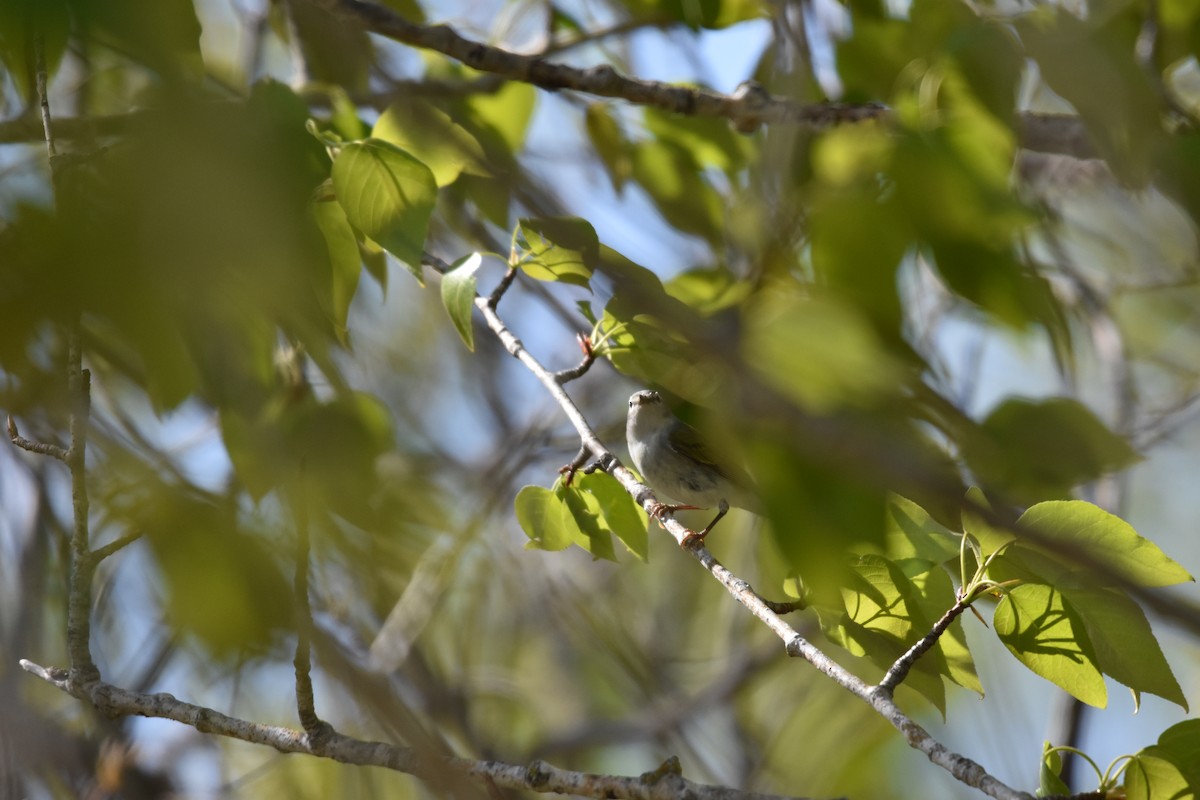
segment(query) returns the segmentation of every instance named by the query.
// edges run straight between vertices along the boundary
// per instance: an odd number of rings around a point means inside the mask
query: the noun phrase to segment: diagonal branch
[[[935,646],[942,635],[961,614],[970,607],[970,603],[960,599],[937,621],[929,632],[917,642],[893,664],[878,685],[877,689],[891,694],[906,677],[919,658]]]
[[[949,772],[960,782],[1001,800],[1025,800],[1031,796],[1010,787],[989,774],[981,765],[945,747],[895,704],[888,689],[870,686],[827,656],[780,617],[749,585],[726,568],[679,522],[668,514],[661,519],[667,531],[744,606],[783,641],[788,655],[804,659],[848,691],[871,706],[903,735],[910,746],[926,754],[931,761]],[[560,406],[577,431],[583,445],[638,503],[648,510],[657,502],[652,490],[640,482],[599,439],[554,374],[541,365],[498,315],[494,304],[486,297],[477,297],[475,302],[489,328],[510,354],[528,368]]]

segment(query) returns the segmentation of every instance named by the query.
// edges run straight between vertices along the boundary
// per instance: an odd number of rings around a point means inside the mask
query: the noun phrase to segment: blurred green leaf
[[[1042,78],[1051,88],[1074,106],[1113,172],[1124,181],[1143,186],[1150,176],[1150,167],[1163,135],[1159,117],[1159,98],[1156,90],[1136,59],[1137,43],[1143,19],[1131,6],[1125,11],[1099,15],[1083,20],[1066,9],[1046,6],[1017,20],[1016,29],[1029,54],[1037,64]]]
[[[35,37],[42,37],[45,64],[49,80],[53,78],[67,45],[70,26],[67,0],[8,0],[0,5],[0,58],[6,66],[16,88],[30,107],[36,102]]]
[[[302,55],[306,80],[330,83],[351,91],[366,90],[371,65],[375,59],[373,44],[366,30],[357,21],[337,15],[315,0],[289,0],[284,12],[287,16],[286,30],[292,42]]]
[[[519,220],[517,246],[525,256],[520,263],[521,269],[532,278],[548,281],[558,281],[588,288],[599,245],[594,228],[583,219],[571,217],[552,217],[535,219],[527,218]]]
[[[631,146],[621,129],[619,124],[607,105],[599,102],[589,104],[585,113],[585,129],[592,146],[603,163],[614,190],[619,194],[632,176]]]
[[[1085,629],[1074,608],[1050,585],[1027,583],[1009,589],[996,608],[993,623],[997,636],[1015,657],[1033,672],[1050,681],[1084,703],[1103,708],[1107,703],[1107,694],[1104,681]]]
[[[1126,441],[1113,433],[1084,405],[1069,398],[1051,398],[1040,400],[1009,398],[991,411],[978,429],[963,438],[963,455],[973,472],[988,486],[995,487],[1018,502],[1026,503],[1068,495],[1073,488],[1133,464],[1140,458]]]
[[[402,261],[422,285],[421,261],[428,227],[436,199],[437,187],[433,174],[423,163],[394,145],[378,140],[370,139],[364,142],[348,144],[341,149],[333,163],[332,178],[337,197],[351,223]]]
[[[442,302],[461,338],[469,351],[474,351],[472,317],[476,293],[476,279],[475,274],[482,262],[482,256],[478,253],[474,253],[455,262],[451,270],[442,275],[441,292]]]
[[[791,397],[805,409],[820,414],[830,413],[846,406],[872,406],[894,394],[905,379],[904,374],[854,307],[825,296],[808,296],[780,288],[769,288],[759,292],[745,310],[743,345],[744,357],[766,381]]]
[[[664,286],[668,294],[686,304],[702,315],[707,316],[726,309],[738,306],[750,295],[753,289],[749,282],[738,280],[729,269],[718,267],[705,269],[701,268],[684,271],[671,278]]]
[[[292,625],[291,591],[265,537],[239,528],[230,509],[218,507],[182,490],[152,484],[143,486],[132,521],[145,533],[166,584],[166,612],[172,625],[198,638],[215,656],[224,659],[265,651],[279,635],[288,632]]]
[[[341,205],[336,202],[329,190],[313,201],[312,208],[318,226],[323,234],[333,273],[331,300],[332,304],[331,312],[335,328],[342,343],[348,344],[347,324],[350,305],[357,288],[362,266],[362,261],[356,236]]]
[[[699,163],[691,150],[669,141],[646,141],[635,143],[632,152],[633,176],[654,202],[655,206],[667,221],[679,230],[697,235],[714,242],[720,240],[724,227],[724,215],[721,198],[706,179]]]
[[[735,132],[728,122],[723,119],[671,113],[647,106],[643,112],[645,129],[661,141],[676,145],[688,151],[695,162],[704,167],[714,167],[728,173],[734,173],[745,165],[754,151],[749,139]]]
[[[415,99],[392,103],[380,117],[372,131],[372,137],[389,142],[409,153],[430,168],[439,187],[452,184],[463,171],[487,177],[486,157],[478,141],[467,130],[457,123],[445,112],[428,102]]]

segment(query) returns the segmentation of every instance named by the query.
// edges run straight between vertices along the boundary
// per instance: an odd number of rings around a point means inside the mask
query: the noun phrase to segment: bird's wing
[[[725,471],[714,459],[698,431],[685,423],[677,421],[672,428],[668,437],[669,446],[682,455],[710,467],[727,478]]]

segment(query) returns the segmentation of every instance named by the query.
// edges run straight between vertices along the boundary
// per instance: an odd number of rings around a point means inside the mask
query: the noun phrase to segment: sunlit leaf
[[[518,493],[515,500],[515,513],[518,523],[530,540],[525,547],[552,551],[564,550],[574,544],[574,536],[562,525],[562,503],[552,490],[537,486],[525,486]]]
[[[410,100],[402,103],[394,103],[382,114],[372,130],[372,137],[392,143],[424,163],[432,172],[439,187],[453,183],[463,171],[485,176],[490,174],[485,165],[486,157],[478,141],[445,112],[430,103],[418,100]]]
[[[1162,587],[1193,580],[1192,576],[1151,541],[1141,536],[1124,520],[1090,503],[1082,501],[1047,501],[1031,507],[1018,519],[1018,525],[1029,528],[1048,541],[1069,548],[1076,548],[1089,558],[1099,561],[1116,574],[1136,584],[1149,587]]]
[[[533,278],[550,281],[559,281],[588,288],[599,245],[595,231],[589,223],[579,218],[557,217],[555,218],[521,219],[518,228],[518,244],[526,255],[521,262],[521,269]]]
[[[993,621],[996,634],[1013,655],[1032,671],[1055,684],[1076,698],[1092,706],[1103,707],[1107,704],[1107,690],[1083,624],[1073,609],[1055,589],[1046,585],[1029,583],[1011,588],[997,606]]]
[[[315,200],[312,207],[318,226],[324,237],[332,271],[332,295],[330,299],[334,325],[343,344],[347,343],[347,330],[349,307],[357,288],[362,266],[362,261],[356,236],[342,206],[329,197]]]
[[[475,274],[482,262],[482,256],[477,252],[456,261],[451,270],[442,275],[441,292],[442,302],[463,342],[470,351],[474,351],[472,316],[476,294],[476,279]]]
[[[633,555],[643,561],[648,560],[648,518],[644,511],[614,478],[603,472],[597,471],[591,474],[576,475],[578,489],[593,495],[607,526]]]
[[[437,192],[436,182],[430,169],[409,154],[392,144],[374,139],[348,145],[342,148],[333,164],[332,176],[335,192],[351,223],[405,263],[422,285],[421,262],[425,239]]]

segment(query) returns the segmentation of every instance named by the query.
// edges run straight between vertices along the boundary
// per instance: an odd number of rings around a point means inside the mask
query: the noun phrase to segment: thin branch
[[[638,800],[661,800],[690,797],[700,800],[785,800],[789,798],[695,783],[670,770],[650,778],[599,775],[560,769],[538,760],[526,765],[451,757],[424,757],[413,748],[356,739],[330,730],[318,738],[302,731],[242,720],[202,706],[181,701],[167,693],[145,694],[96,681],[84,686],[72,680],[67,670],[46,667],[21,659],[22,668],[75,697],[93,704],[100,711],[111,716],[140,716],[173,720],[207,733],[271,747],[283,753],[302,753],[353,765],[381,767],[431,780],[448,770],[477,780],[494,782],[497,787],[516,790]]]
[[[39,102],[43,135],[47,149],[48,158],[51,163],[57,154],[47,89],[48,79],[45,57],[44,37],[39,31],[34,38],[36,89]]]
[[[78,321],[69,335],[68,354],[68,388],[71,399],[70,443],[65,460],[70,470],[72,489],[73,526],[70,543],[71,561],[68,597],[67,642],[73,681],[85,683],[99,680],[100,674],[90,654],[90,620],[94,566],[90,547],[89,514],[90,503],[87,486],[86,449],[90,412],[90,372],[83,368]]]
[[[920,657],[933,648],[942,635],[957,618],[970,606],[969,602],[959,599],[935,624],[932,629],[895,662],[878,685],[878,689],[886,692],[890,695],[905,678]]]
[[[495,309],[502,298],[511,286],[517,274],[518,270],[517,266],[510,266],[489,297],[487,302],[492,309]]]
[[[107,544],[92,551],[90,555],[90,559],[93,565],[97,564],[107,558],[113,555],[133,543],[137,541],[144,535],[144,531],[139,530],[122,536]]]
[[[51,457],[61,461],[65,462],[67,457],[67,451],[60,446],[50,443],[39,442],[22,437],[19,433],[14,419],[8,415],[7,422],[7,434],[14,445],[30,452]]]
[[[751,131],[763,124],[790,124],[818,131],[853,122],[890,119],[892,112],[881,104],[799,103],[770,95],[753,84],[745,84],[731,96],[707,90],[626,77],[607,64],[584,69],[547,61],[543,57],[519,54],[463,37],[448,25],[423,25],[412,22],[386,6],[357,0],[320,0],[329,10],[356,21],[369,31],[411,46],[436,51],[455,59],[477,70],[534,85],[550,91],[568,89],[602,97],[621,98],[635,105],[648,106],[683,115],[726,118],[741,132]],[[1061,115],[1023,114],[1020,119],[1021,147],[1089,159],[1097,154],[1079,118]]]
[[[293,502],[296,526],[295,570],[294,575],[294,596],[297,638],[293,662],[295,678],[295,693],[298,716],[302,726],[308,735],[318,739],[332,732],[332,727],[322,721],[316,712],[314,692],[311,677],[311,642],[313,621],[309,593],[309,571],[310,549],[309,521],[306,506],[307,500],[302,497]]]
[[[780,617],[749,585],[726,568],[671,514],[662,516],[663,527],[690,553],[744,606],[782,640],[789,656],[802,658],[874,709],[902,733],[910,746],[919,750],[965,785],[979,789],[986,795],[1004,800],[1027,800],[1031,796],[1015,790],[991,775],[978,763],[948,749],[908,716],[894,703],[889,690],[870,686],[827,656]],[[486,298],[478,297],[475,302],[488,326],[510,353],[529,369],[560,406],[579,434],[582,444],[647,512],[657,501],[650,487],[640,483],[602,443],[554,375],[540,364],[509,329]]]

